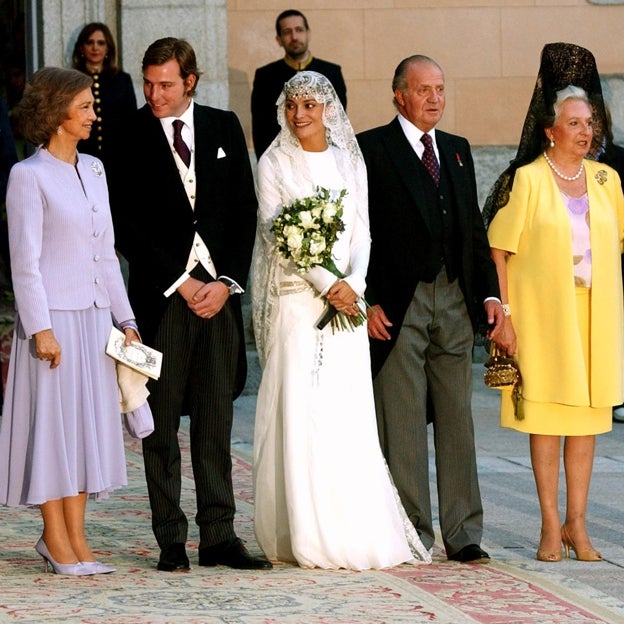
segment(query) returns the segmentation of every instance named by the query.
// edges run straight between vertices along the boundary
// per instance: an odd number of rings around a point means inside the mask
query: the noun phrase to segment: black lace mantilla
[[[525,120],[516,156],[494,184],[486,200],[483,211],[483,217],[487,227],[499,209],[507,204],[517,168],[532,162],[544,149],[546,145],[544,129],[554,114],[553,106],[556,96],[556,92],[570,85],[582,88],[587,92],[593,108],[594,118],[594,134],[592,144],[588,157],[598,160],[607,147],[608,138],[607,121],[600,80],[594,56],[589,50],[574,44],[566,43],[551,43],[545,45],[542,51],[540,66],[533,94]]]

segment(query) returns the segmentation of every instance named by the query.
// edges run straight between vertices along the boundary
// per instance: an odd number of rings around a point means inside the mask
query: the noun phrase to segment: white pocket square
[[[224,158],[226,155],[222,147],[219,147],[217,153],[217,159]]]

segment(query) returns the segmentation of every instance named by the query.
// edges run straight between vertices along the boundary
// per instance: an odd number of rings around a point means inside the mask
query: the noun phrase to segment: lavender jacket
[[[99,308],[109,308],[120,323],[134,317],[127,295],[114,245],[114,236],[109,204],[107,182],[101,161],[91,155],[79,154],[77,167],[57,159],[44,149],[40,148],[32,156],[14,165],[10,173],[7,192],[7,210],[12,276],[17,310],[27,336],[52,327],[49,310],[83,310],[94,305]]]

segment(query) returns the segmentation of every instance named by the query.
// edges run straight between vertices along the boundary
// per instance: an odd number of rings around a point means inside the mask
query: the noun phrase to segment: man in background
[[[279,132],[279,127],[276,114],[276,102],[285,82],[298,72],[303,70],[314,71],[324,75],[330,80],[343,106],[346,111],[346,86],[339,65],[313,57],[308,48],[310,37],[310,29],[306,18],[300,11],[289,9],[281,13],[276,20],[276,41],[284,50],[285,54],[284,58],[258,68],[255,73],[251,97],[252,136],[256,157],[259,158]]]

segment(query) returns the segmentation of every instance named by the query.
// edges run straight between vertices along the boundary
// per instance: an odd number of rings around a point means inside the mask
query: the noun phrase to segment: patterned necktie
[[[429,172],[437,186],[439,185],[440,177],[440,167],[433,148],[433,144],[431,136],[425,132],[421,138],[421,140],[425,147],[423,155],[421,160]]]
[[[184,122],[178,119],[173,121],[174,135],[173,144],[176,151],[188,169],[190,164],[191,156],[190,151],[187,145],[184,141],[181,133]]]

